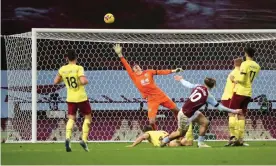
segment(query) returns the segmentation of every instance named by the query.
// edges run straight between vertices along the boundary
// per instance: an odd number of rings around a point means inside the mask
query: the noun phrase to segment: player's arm
[[[168,75],[168,74],[181,72],[184,70],[180,68],[176,68],[178,69],[170,70],[147,70],[150,72],[154,75]]]
[[[209,93],[208,95],[207,102],[208,104],[212,105],[212,106],[217,108],[219,111],[223,111],[231,113],[238,114],[242,112],[242,109],[236,109],[236,110],[228,108],[219,103],[213,96],[213,95]]]
[[[198,85],[194,84],[193,84],[183,79],[183,77],[178,75],[175,75],[174,78],[176,81],[180,81],[182,85],[188,88],[194,88]]]
[[[248,70],[247,69],[248,67],[244,64],[246,63],[242,63],[240,68],[240,72],[237,76],[231,75],[230,78],[233,83],[238,84],[243,84],[245,81],[245,77],[247,73]]]
[[[144,134],[138,137],[132,145],[126,146],[129,147],[134,147],[139,144],[144,140],[147,140],[149,138],[149,134],[145,133]]]
[[[62,77],[60,73],[60,70],[59,70],[54,80],[54,85],[61,83],[63,81]]]
[[[116,44],[113,48],[116,54],[117,54],[125,68],[126,68],[126,70],[130,77],[133,78],[133,74],[134,74],[131,67],[125,58],[123,57],[122,52],[122,47],[118,44]]]
[[[78,72],[78,77],[81,84],[81,85],[85,85],[88,84],[88,81],[84,73],[84,68],[81,66],[80,65]]]

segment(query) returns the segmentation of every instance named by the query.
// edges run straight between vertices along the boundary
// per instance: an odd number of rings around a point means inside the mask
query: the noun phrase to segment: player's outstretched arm
[[[58,84],[62,82],[62,78],[60,74],[58,73],[55,78],[54,81],[54,85]]]
[[[147,70],[149,71],[154,75],[167,75],[172,73],[176,73],[184,71],[182,68],[176,68],[178,69],[170,70]]]
[[[240,72],[237,76],[231,75],[230,78],[233,83],[238,84],[243,84],[245,81],[245,75],[247,74],[246,70],[247,72],[247,66],[243,65],[245,64],[243,62],[240,67]]]
[[[130,77],[132,78],[134,73],[133,72],[131,67],[125,58],[123,57],[122,52],[122,48],[119,44],[115,44],[113,48],[115,52],[118,56],[126,69]]]
[[[183,77],[179,75],[175,75],[174,78],[175,80],[181,82],[182,85],[188,88],[195,88],[197,85],[191,83],[183,79]]]
[[[208,104],[212,105],[212,106],[217,108],[219,111],[223,111],[231,113],[238,114],[242,113],[242,109],[236,109],[236,110],[228,108],[219,103],[209,92],[208,96],[207,101]]]
[[[81,67],[79,67],[78,74],[79,80],[82,85],[84,85],[88,84],[88,81],[84,73],[84,69],[81,65]]]
[[[127,147],[134,147],[139,144],[144,140],[145,140],[149,138],[149,134],[145,133],[144,134],[138,137],[132,145],[128,145]]]

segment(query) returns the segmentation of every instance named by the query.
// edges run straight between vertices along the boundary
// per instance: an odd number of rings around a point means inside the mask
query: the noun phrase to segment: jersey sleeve
[[[62,66],[58,71],[58,75],[61,76],[62,76],[61,72],[62,74]]]
[[[126,69],[127,72],[131,79],[134,79],[134,74],[131,67],[128,63],[126,59],[123,57],[119,58],[121,59],[121,61]]]
[[[217,101],[212,94],[209,93],[208,95],[207,102],[209,104],[213,106],[214,107],[218,107],[216,108],[220,111],[223,111],[233,113],[235,113],[235,110],[228,108],[224,106]]]
[[[209,93],[207,99],[207,103],[213,106],[213,107],[217,107],[219,104],[219,103],[209,91]]]
[[[78,77],[85,76],[84,71],[84,69],[81,65],[78,70]]]
[[[188,88],[192,88],[191,89],[196,87],[197,86],[199,85],[197,84],[193,84],[183,79],[180,80],[180,81],[182,85]]]
[[[172,73],[172,71],[170,70],[148,70],[148,72],[149,72],[153,75],[167,75]]]
[[[240,67],[240,72],[237,77],[237,79],[234,79],[241,83],[243,83],[245,79],[245,76],[248,72],[248,66],[243,62]]]

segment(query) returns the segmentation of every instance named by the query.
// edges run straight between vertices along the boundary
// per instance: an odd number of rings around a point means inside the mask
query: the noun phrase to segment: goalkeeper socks
[[[236,126],[237,120],[236,122],[236,117],[234,116],[230,116],[229,119],[229,127],[230,137],[235,136],[237,138],[236,132],[237,133],[235,130],[237,130]]]
[[[239,128],[238,129],[239,133],[238,137],[239,139],[243,139],[244,138],[245,124],[245,120],[238,120],[238,124]]]
[[[66,139],[71,139],[72,131],[73,126],[75,121],[73,119],[69,119],[66,126]]]
[[[151,126],[153,130],[157,130],[157,126],[154,122],[152,125],[151,123]]]
[[[83,123],[82,130],[82,140],[85,142],[87,142],[88,138],[89,130],[90,126],[90,122],[91,123],[89,119],[85,119]]]

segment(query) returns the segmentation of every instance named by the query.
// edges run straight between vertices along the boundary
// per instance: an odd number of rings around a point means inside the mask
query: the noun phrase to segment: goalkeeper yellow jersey
[[[83,84],[82,86],[79,79],[81,76],[85,76],[83,67],[75,64],[67,64],[69,65],[62,66],[59,70],[58,72],[66,86],[67,90],[67,97],[66,101],[69,102],[76,102],[74,103],[82,102],[88,100],[88,98]]]
[[[238,95],[251,97],[252,95],[252,84],[254,80],[258,75],[260,70],[260,67],[255,61],[251,60],[247,60],[243,62],[242,63],[240,69],[240,74],[239,74],[237,79],[234,80],[238,80],[240,83],[237,84],[236,94]]]
[[[231,81],[230,76],[232,75],[236,78],[237,78],[239,73],[240,73],[240,70],[237,68],[235,68],[235,69],[231,71],[231,72],[228,76],[226,82],[225,89],[224,87],[224,92],[222,96],[221,100],[228,100],[232,98],[234,91],[235,93],[234,87],[235,89],[235,84]]]
[[[165,131],[159,130],[161,131],[148,131],[144,133],[149,134],[149,136],[148,141],[154,145],[155,146],[160,146],[161,141],[164,137],[168,135],[169,134]]]

